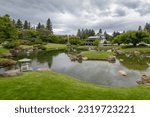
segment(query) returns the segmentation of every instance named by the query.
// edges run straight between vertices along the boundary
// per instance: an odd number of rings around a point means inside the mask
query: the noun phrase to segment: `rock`
[[[88,60],[88,58],[86,57],[82,57],[82,60]]]
[[[41,68],[37,69],[37,71],[49,71],[51,69],[47,68]]]
[[[78,54],[80,55],[77,55],[77,60],[82,60],[82,55]]]
[[[121,70],[117,72],[123,76],[127,76],[127,73],[125,71]]]
[[[7,71],[2,75],[5,76],[16,76],[21,74],[20,69],[15,69],[17,70],[11,70]]]
[[[134,51],[134,55],[138,56],[138,55],[142,54],[140,52],[136,51]]]
[[[10,53],[2,53],[1,56],[3,57],[7,57],[5,58],[9,57],[12,57],[12,54]]]
[[[143,84],[141,80],[137,80],[137,82],[136,80],[137,84]]]
[[[110,56],[106,59],[110,62],[115,62],[116,61],[116,57],[114,56]]]
[[[138,79],[137,82],[139,84],[143,84],[150,85],[150,73],[144,73],[139,81]]]
[[[141,82],[143,83],[141,84],[150,84],[150,73],[144,73],[142,76]]]
[[[125,53],[121,50],[115,50],[115,54],[116,53],[120,55],[124,54]]]

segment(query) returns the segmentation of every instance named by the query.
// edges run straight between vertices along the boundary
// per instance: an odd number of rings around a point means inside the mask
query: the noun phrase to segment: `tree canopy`
[[[113,43],[123,44],[122,43],[126,44],[130,44],[130,43],[134,45],[132,46],[137,46],[137,44],[139,44],[141,42],[149,42],[150,37],[149,39],[150,35],[148,32],[141,30],[137,30],[139,31],[127,31],[127,32],[117,36],[114,38]]]

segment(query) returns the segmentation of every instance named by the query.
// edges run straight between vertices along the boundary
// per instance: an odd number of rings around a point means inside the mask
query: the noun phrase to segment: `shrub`
[[[19,44],[18,42],[9,41],[11,42],[7,41],[9,42],[4,42],[2,45],[6,48],[10,49],[11,48],[16,48],[20,45]]]
[[[0,58],[0,66],[5,66],[3,67],[8,66],[16,64],[16,61],[15,61],[11,59]]]

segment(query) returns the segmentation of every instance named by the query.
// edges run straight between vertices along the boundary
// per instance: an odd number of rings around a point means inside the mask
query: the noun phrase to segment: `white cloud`
[[[73,0],[75,1],[69,0],[16,0],[0,0],[0,7],[1,15],[8,14],[9,14],[15,19],[19,19],[31,21],[31,23],[35,25],[39,22],[44,23],[46,22],[47,18],[51,18],[53,24],[54,32],[58,34],[76,34],[76,32],[78,28],[92,28],[98,31],[100,27],[107,31],[112,32],[115,30],[122,31],[122,30],[137,29],[138,26],[141,25],[143,26],[146,22],[149,22],[150,16],[150,1],[148,0],[132,0],[128,1],[122,0]]]

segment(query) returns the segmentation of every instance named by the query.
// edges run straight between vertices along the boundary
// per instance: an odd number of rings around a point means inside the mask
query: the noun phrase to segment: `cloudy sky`
[[[139,25],[140,25],[144,26],[146,22],[150,22],[150,0],[0,0],[0,15],[9,14],[12,18],[17,19],[27,20],[31,22],[32,24],[36,25],[38,22],[45,23],[48,18],[50,17],[52,21],[53,25],[54,32],[57,34],[76,34],[78,28],[92,28],[96,30],[100,30],[98,29],[101,28],[106,31],[111,33],[115,30],[118,31],[137,29]]]

